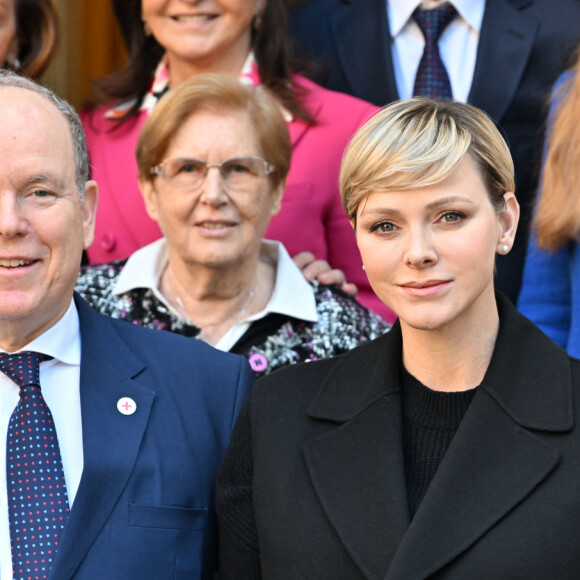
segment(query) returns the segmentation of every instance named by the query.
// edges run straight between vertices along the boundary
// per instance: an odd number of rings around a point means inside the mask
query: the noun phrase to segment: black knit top
[[[412,518],[424,497],[431,482],[475,394],[476,389],[457,392],[447,392],[435,391],[425,386],[402,368],[401,379],[403,398],[403,444],[407,493],[410,517]]]

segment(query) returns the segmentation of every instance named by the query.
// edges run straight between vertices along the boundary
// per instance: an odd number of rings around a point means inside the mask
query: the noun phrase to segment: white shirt
[[[81,344],[78,314],[73,300],[70,307],[58,322],[20,350],[41,352],[54,358],[40,364],[40,380],[43,396],[53,416],[61,453],[69,503],[71,508],[78,489],[83,468],[82,429],[80,399],[80,374]],[[0,546],[0,579],[5,580],[12,580],[12,565],[8,514],[6,478],[6,447],[7,433],[10,417],[19,400],[19,387],[9,378],[0,371]]]
[[[451,4],[456,8],[458,15],[443,31],[439,41],[439,49],[442,60],[448,72],[454,100],[467,102],[475,68],[478,44],[485,7],[485,0],[452,0]],[[425,9],[442,4],[428,0],[387,0],[386,6],[391,36],[393,42],[391,47],[395,77],[399,98],[404,99],[412,97],[415,78],[424,49],[425,39],[418,25],[411,17],[415,9],[422,4]]]
[[[276,264],[276,278],[273,293],[266,307],[261,311],[239,321],[227,331],[214,347],[220,350],[228,352],[233,347],[248,329],[252,322],[261,319],[271,313],[281,314],[307,321],[316,322],[318,318],[313,288],[308,283],[281,243],[263,239],[261,246],[261,255]],[[177,316],[181,316],[159,290],[161,277],[168,261],[166,240],[162,238],[136,251],[127,261],[113,289],[113,295],[119,296],[138,288],[149,288],[161,302]]]

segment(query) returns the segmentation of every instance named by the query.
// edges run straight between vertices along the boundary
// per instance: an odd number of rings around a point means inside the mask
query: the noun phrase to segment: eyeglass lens
[[[184,190],[195,189],[200,187],[210,168],[215,167],[219,169],[222,178],[227,185],[234,188],[241,189],[251,186],[257,178],[267,174],[267,165],[262,159],[251,157],[243,158],[235,158],[227,160],[221,164],[208,164],[203,161],[195,159],[170,159],[165,161],[164,166],[166,178],[174,188]]]

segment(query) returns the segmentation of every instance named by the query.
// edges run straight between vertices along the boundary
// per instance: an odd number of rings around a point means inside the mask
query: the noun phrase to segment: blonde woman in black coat
[[[494,292],[494,256],[511,251],[519,216],[509,151],[493,123],[482,111],[461,103],[415,99],[386,106],[355,135],[345,154],[341,172],[342,202],[352,223],[365,268],[376,294],[400,316],[391,332],[340,357],[281,370],[258,382],[241,412],[218,479],[217,503],[220,523],[220,578],[408,580],[432,578],[451,580],[577,579],[580,572],[580,408],[580,365],[516,311],[506,298]]]

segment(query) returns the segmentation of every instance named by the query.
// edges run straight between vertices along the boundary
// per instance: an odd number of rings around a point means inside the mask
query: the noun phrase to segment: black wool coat
[[[398,322],[389,333],[338,358],[287,367],[258,382],[242,410],[218,477],[217,502],[220,527],[220,579],[325,579],[412,580],[430,578],[452,580],[548,580],[580,578],[580,361],[570,357],[510,305],[509,300],[498,294],[500,328],[490,366],[413,520],[409,520],[403,457],[401,399],[399,376],[402,337]]]

